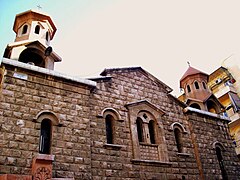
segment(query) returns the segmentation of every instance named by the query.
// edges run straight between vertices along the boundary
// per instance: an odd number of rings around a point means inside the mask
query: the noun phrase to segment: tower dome
[[[38,40],[43,44],[50,45],[50,40],[52,40],[57,30],[50,16],[41,12],[42,13],[32,10],[30,10],[16,15],[14,24],[13,29],[16,34],[16,37],[15,42],[26,40]]]
[[[180,80],[180,88],[184,89],[184,90],[186,97],[190,98],[203,100],[208,97],[211,93],[208,87],[207,86],[208,78],[208,74],[205,73],[201,71],[190,66],[189,66],[187,70],[184,74]]]
[[[189,65],[189,67],[180,80],[180,86],[184,91],[184,95],[183,95],[178,99],[182,99],[188,106],[202,110],[208,111],[212,112],[217,113],[221,112],[222,105],[220,103],[217,99],[212,93],[208,86],[207,87],[209,75],[199,70],[194,68]]]

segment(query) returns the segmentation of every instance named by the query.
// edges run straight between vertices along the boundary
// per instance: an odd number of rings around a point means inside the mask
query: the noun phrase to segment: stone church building
[[[183,103],[169,93],[173,90],[164,83],[140,67],[105,69],[98,78],[84,79],[68,76],[54,71],[54,64],[62,59],[52,50],[50,43],[57,29],[49,15],[31,10],[16,15],[13,29],[16,34],[15,42],[8,44],[1,62],[0,71],[0,179],[92,179],[96,180],[105,179],[191,179],[240,179],[240,163],[234,150],[234,145],[229,134],[228,125],[229,119],[220,113],[221,107],[213,96],[209,96],[218,111],[200,110]]]

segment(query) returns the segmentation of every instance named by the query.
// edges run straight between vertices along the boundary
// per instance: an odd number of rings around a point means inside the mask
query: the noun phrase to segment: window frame
[[[169,162],[168,152],[166,139],[165,136],[165,132],[163,124],[163,120],[162,116],[164,116],[165,112],[161,109],[147,100],[139,100],[141,101],[137,101],[126,104],[125,106],[128,110],[129,119],[132,144],[132,149],[133,157],[132,162],[155,163],[161,163],[168,164]],[[150,142],[146,141],[143,143],[139,143],[138,138],[136,123],[137,117],[139,117],[143,120],[143,124],[145,133],[149,135],[147,123],[152,119],[156,122],[156,126],[155,130],[156,134],[156,144],[151,144]],[[147,112],[151,114],[150,118],[144,118],[143,114]],[[154,149],[154,151],[151,156],[147,154]]]
[[[103,110],[101,114],[104,119],[105,123],[105,132],[106,140],[106,144],[111,145],[115,145],[116,143],[116,130],[115,125],[116,127],[116,122],[120,120],[120,116],[118,112],[115,109],[111,108],[107,108]],[[111,116],[111,119],[108,123],[107,117],[108,117]],[[110,127],[110,133],[109,133],[107,128],[109,128]],[[107,126],[108,124],[109,126]],[[111,139],[113,140],[110,140]]]
[[[224,179],[228,179],[228,177],[226,169],[224,165],[224,154],[223,156],[224,151],[226,151],[222,143],[221,143],[217,141],[218,142],[214,142],[213,145],[215,152],[215,156],[216,154],[217,161],[219,165],[220,171],[221,169],[222,178]]]
[[[180,139],[181,143],[181,150],[180,153],[178,147],[177,148],[178,152],[176,152],[180,155],[189,156],[189,155],[186,151],[186,149],[183,137],[186,134],[188,134],[188,132],[182,124],[178,122],[173,122],[175,123],[172,123],[170,127],[170,131],[173,131],[173,135],[175,140],[176,145],[178,146],[176,137],[175,134],[174,130],[177,128],[180,132],[181,140]]]
[[[177,147],[178,153],[183,153],[183,144],[182,131],[179,127],[175,126],[173,132],[174,132],[175,142]]]
[[[41,127],[41,124],[43,120],[47,119],[51,121],[51,134],[50,149],[50,153],[48,154],[51,154],[52,147],[52,143],[53,139],[52,139],[54,131],[53,125],[54,126],[58,126],[60,127],[64,124],[60,123],[58,116],[54,113],[50,111],[46,110],[47,111],[42,111],[40,112],[34,117],[33,122],[40,123],[40,127]],[[40,140],[41,132],[41,128],[40,128],[39,143],[39,148],[38,152],[40,153]]]
[[[185,86],[187,87],[187,92],[190,93],[191,92],[191,88],[190,85]]]
[[[202,80],[202,85],[204,89],[207,89],[206,83],[203,81]]]
[[[138,140],[139,143],[143,143],[144,141],[143,125],[143,122],[141,118],[137,118],[136,123],[137,128]]]
[[[150,144],[158,144],[158,134],[156,129],[157,127],[157,123],[155,118],[150,112],[146,111],[140,111],[138,114],[136,121],[137,136],[138,136],[139,133],[142,133],[142,141],[137,141],[140,143],[152,145]],[[137,124],[138,126],[137,121],[138,119],[142,121],[142,129],[138,129]],[[137,131],[140,130],[140,132]]]
[[[46,34],[45,38],[48,43],[49,40],[49,31],[47,31]]]
[[[156,132],[155,127],[156,129],[155,121],[154,120],[150,120],[148,124],[149,136],[151,145],[152,144],[156,144],[156,135],[155,130]]]
[[[196,90],[200,89],[200,87],[198,81],[195,81],[194,84]]]
[[[41,125],[40,131],[39,146],[39,153],[42,154],[51,154],[52,140],[52,121],[50,119],[46,119],[46,118],[42,120]],[[47,144],[46,141],[44,139],[47,139]]]
[[[107,114],[105,118],[106,135],[106,137],[107,144],[114,144],[115,139],[114,134],[115,134],[114,131],[115,133],[114,126],[114,121],[115,121],[113,116],[111,114]]]
[[[40,34],[40,25],[36,25],[35,28],[34,33],[36,34]]]
[[[28,25],[26,24],[24,25],[23,26],[21,34],[23,35],[27,34],[28,30]]]

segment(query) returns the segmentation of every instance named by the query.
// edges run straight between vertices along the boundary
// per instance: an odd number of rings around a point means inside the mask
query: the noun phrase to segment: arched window
[[[178,122],[173,122],[175,123],[172,123],[170,127],[174,134],[176,144],[178,152],[179,153],[186,153],[185,150],[183,140],[183,134],[187,134],[187,131],[182,124]]]
[[[49,32],[47,30],[46,35],[46,41],[50,40],[49,39]]]
[[[180,129],[178,128],[174,128],[174,134],[177,147],[179,153],[182,153],[183,151],[183,146],[182,137],[182,133]]]
[[[105,123],[106,139],[106,143],[109,144],[114,144],[118,143],[117,140],[118,136],[117,136],[118,134],[116,133],[116,129],[115,127],[117,122],[120,121],[121,118],[120,115],[115,109],[111,108],[106,108],[101,112],[101,116],[105,119]]]
[[[106,128],[106,132],[107,142],[109,144],[113,144],[114,137],[113,136],[113,123],[114,119],[112,115],[108,114],[105,119]]]
[[[129,113],[129,118],[132,140],[131,142],[133,147],[132,149],[133,153],[133,158],[139,160],[152,160],[156,161],[169,162],[168,152],[167,145],[164,133],[163,124],[163,120],[161,117],[165,114],[162,110],[158,108],[153,104],[146,100],[140,100],[142,101],[137,101],[126,105]]]
[[[191,89],[189,85],[187,85],[188,94],[190,91],[191,93]]]
[[[144,111],[140,111],[142,112],[139,112],[136,122],[136,126],[138,138],[139,142],[144,142],[148,144],[156,144],[158,143],[156,126],[157,126],[154,116],[153,116],[148,112]]]
[[[22,30],[22,34],[26,34],[28,29],[28,25],[24,25]]]
[[[51,144],[52,125],[51,120],[47,119],[43,119],[41,123],[40,139],[39,148],[39,153],[46,154],[50,154]]]
[[[40,134],[39,141],[39,153],[46,154],[50,154],[51,152],[52,137],[53,131],[53,126],[60,126],[62,125],[59,121],[57,117],[53,112],[49,111],[42,111],[37,114],[37,116],[33,119],[35,123],[36,122],[37,122],[41,124]]]
[[[2,81],[3,77],[2,74],[0,74],[0,88],[1,86]]]
[[[199,89],[199,85],[197,81],[195,81],[194,84],[196,89]]]
[[[34,30],[35,34],[39,34],[40,32],[40,27],[41,26],[37,25],[36,24],[35,31]]]
[[[206,86],[205,82],[202,82],[203,88],[206,89]]]
[[[222,175],[222,178],[225,179],[223,180],[228,179],[227,176],[226,170],[225,170],[223,158],[222,153],[222,149],[220,147],[216,146],[216,150],[215,148],[217,157],[218,160]]]
[[[138,138],[139,142],[144,142],[143,133],[143,131],[142,120],[139,118],[138,117],[136,121],[137,127]]]
[[[149,130],[150,140],[151,144],[156,144],[155,137],[155,122],[152,120],[150,120],[148,126]]]

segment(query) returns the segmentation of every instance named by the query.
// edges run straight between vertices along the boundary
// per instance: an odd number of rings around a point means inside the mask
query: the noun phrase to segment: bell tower
[[[32,10],[27,11],[16,15],[13,27],[13,29],[16,34],[15,42],[8,44],[5,50],[4,57],[33,65],[53,70],[54,68],[54,63],[61,61],[61,58],[55,53],[50,45],[51,40],[52,40],[55,34],[57,29],[52,20],[50,16],[41,12],[36,11]]]
[[[223,107],[216,97],[213,94],[207,85],[208,81],[209,75],[201,71],[194,68],[189,65],[189,67],[180,80],[180,88],[184,90],[184,94],[183,95],[179,97],[179,99],[185,102],[188,106],[201,110],[208,111],[214,113],[221,113]]]
[[[211,94],[211,92],[208,88],[207,85],[208,79],[208,75],[194,68],[189,65],[188,69],[187,70],[184,74],[180,80],[180,88],[184,89],[184,90],[186,97],[188,97],[194,99],[204,99]]]

